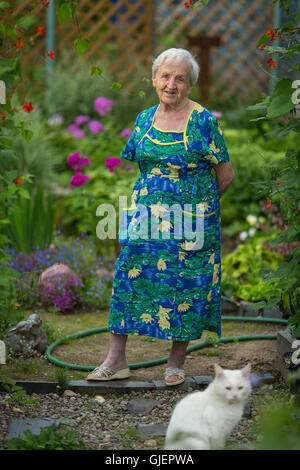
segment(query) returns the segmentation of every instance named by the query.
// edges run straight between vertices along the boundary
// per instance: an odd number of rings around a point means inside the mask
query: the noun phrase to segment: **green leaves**
[[[293,92],[292,83],[293,81],[289,78],[284,78],[277,83],[274,90],[271,95],[267,114],[267,118],[272,119],[279,116],[283,115],[287,113],[295,107],[291,100],[291,96]]]
[[[96,75],[98,77],[100,77],[101,76],[103,72],[103,68],[100,66],[93,66],[91,70],[91,76]]]
[[[74,46],[78,55],[82,55],[88,50],[90,50],[91,46],[90,41],[88,38],[78,38],[74,40]]]
[[[267,110],[266,114],[264,118],[268,119],[272,119],[286,114],[294,108],[295,104],[293,103],[291,98],[293,93],[295,93],[294,89],[292,86],[294,81],[289,78],[284,78],[278,81],[271,95],[261,102],[251,106],[248,106],[247,109],[256,111],[259,110]],[[263,118],[261,117],[250,120],[253,121],[259,120]]]
[[[75,17],[75,13],[77,5],[77,2],[71,1],[73,2],[67,2],[63,0],[56,0],[55,5],[56,3],[56,15],[59,22],[59,23],[63,23],[69,19],[74,19]]]

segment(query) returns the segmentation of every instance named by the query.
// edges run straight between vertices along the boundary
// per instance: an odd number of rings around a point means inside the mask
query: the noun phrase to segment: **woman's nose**
[[[175,88],[175,78],[170,78],[167,83],[168,87],[172,89]]]

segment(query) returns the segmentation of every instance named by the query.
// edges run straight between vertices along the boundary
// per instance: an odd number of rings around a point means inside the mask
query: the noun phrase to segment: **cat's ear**
[[[241,370],[242,374],[245,378],[249,378],[251,367],[251,363],[249,363],[242,369]]]
[[[218,379],[222,377],[223,375],[223,369],[218,364],[214,364],[215,374],[216,378]]]

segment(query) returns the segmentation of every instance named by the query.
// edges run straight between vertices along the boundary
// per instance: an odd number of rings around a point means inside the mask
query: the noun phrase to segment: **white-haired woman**
[[[153,61],[152,80],[160,103],[143,111],[137,117],[134,130],[120,156],[130,161],[138,163],[141,175],[134,184],[131,197],[131,207],[124,209],[119,236],[122,249],[116,265],[109,317],[110,344],[108,353],[103,363],[88,375],[87,380],[107,380],[130,377],[125,349],[128,334],[147,336],[173,341],[164,376],[166,385],[175,385],[184,382],[184,358],[189,341],[199,339],[205,329],[221,336],[221,286],[220,229],[220,199],[229,187],[234,176],[224,138],[218,121],[209,110],[188,98],[193,86],[198,80],[199,66],[188,50],[172,48],[165,51]]]

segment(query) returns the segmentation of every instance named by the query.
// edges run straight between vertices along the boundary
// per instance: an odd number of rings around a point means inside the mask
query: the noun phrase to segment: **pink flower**
[[[114,167],[120,164],[122,159],[115,157],[111,156],[113,157],[108,157],[105,162],[105,167],[108,168],[110,172],[114,172]]]
[[[221,112],[215,111],[211,111],[211,112],[215,118],[216,117],[218,119],[222,117],[223,115],[223,113]]]
[[[94,102],[94,108],[99,115],[102,116],[106,115],[107,113],[111,111],[112,106],[114,105],[114,101],[112,100],[110,100],[104,97],[98,97]]]
[[[80,163],[80,153],[78,152],[75,153],[70,155],[69,156],[67,161],[70,168],[71,168],[75,165]]]
[[[79,126],[84,123],[90,120],[90,117],[88,116],[80,115],[75,118],[75,123],[78,127]]]
[[[132,167],[131,165],[127,165],[126,168],[127,171],[129,171],[133,168]]]
[[[125,128],[121,131],[120,136],[122,138],[129,138],[131,136],[132,132],[132,130],[128,128]]]
[[[99,133],[101,131],[107,130],[106,129],[101,122],[95,120],[88,122],[88,126],[91,132],[95,134]]]
[[[86,157],[82,157],[80,160],[79,165],[82,167],[88,164],[89,164],[90,166],[91,162],[89,158],[85,156]]]
[[[70,186],[71,188],[75,187],[79,187],[83,185],[86,181],[90,180],[90,179],[87,175],[79,174],[81,173],[76,173],[72,178],[70,182]]]

